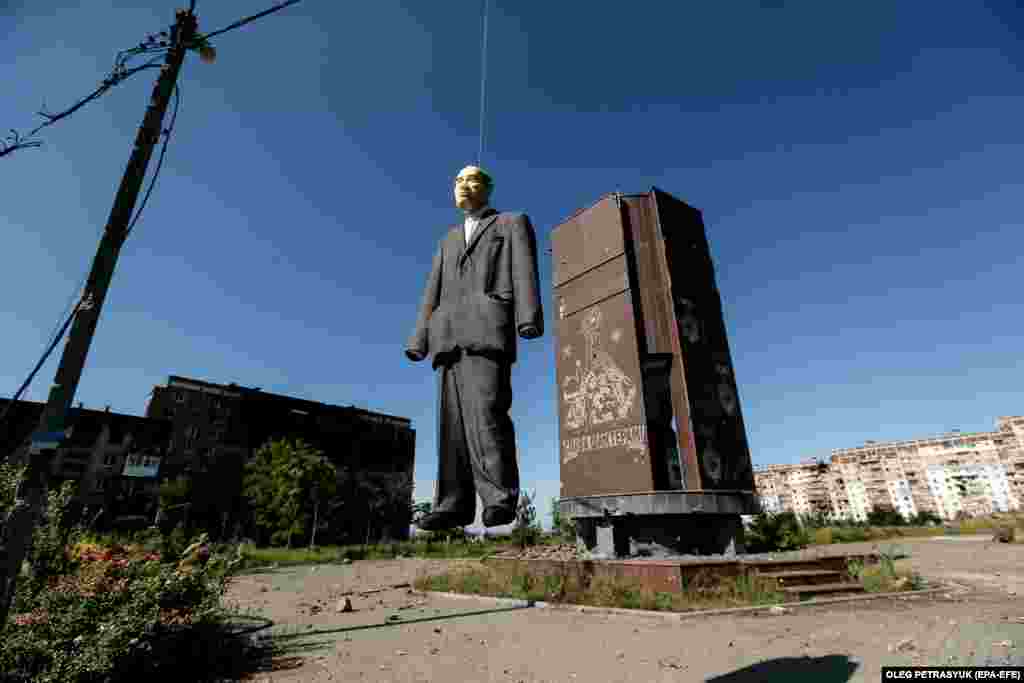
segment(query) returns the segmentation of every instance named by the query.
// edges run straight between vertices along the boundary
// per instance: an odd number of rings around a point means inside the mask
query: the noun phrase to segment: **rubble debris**
[[[658,664],[663,668],[668,668],[681,670],[687,668],[678,657],[666,657],[659,659]]]
[[[897,652],[910,652],[916,650],[916,645],[912,639],[907,638],[896,642],[895,644],[890,644],[888,650],[890,653]]]

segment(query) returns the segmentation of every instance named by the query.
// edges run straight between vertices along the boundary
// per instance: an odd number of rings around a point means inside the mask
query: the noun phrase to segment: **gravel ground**
[[[414,594],[404,587],[387,588],[448,567],[449,561],[403,560],[282,569],[240,576],[228,594],[242,608],[253,609],[276,623],[268,632],[284,653],[252,680],[275,681],[713,681],[723,683],[766,681],[879,681],[881,666],[897,664],[1024,665],[1024,545],[993,544],[987,536],[946,539],[908,539],[895,544],[850,544],[811,550],[815,552],[862,553],[898,546],[911,556],[899,562],[933,579],[958,584],[942,594],[799,608],[779,614],[760,613],[681,619],[663,616],[520,607],[483,599]],[[341,611],[347,597],[353,611]]]

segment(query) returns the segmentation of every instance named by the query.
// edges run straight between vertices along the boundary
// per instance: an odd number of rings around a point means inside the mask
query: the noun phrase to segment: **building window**
[[[174,417],[176,412],[174,408],[172,407],[173,408],[169,408],[165,409],[165,416],[169,418],[173,418]]]
[[[179,403],[184,403],[184,394],[182,391],[178,391],[176,392],[175,393],[175,401]]]
[[[187,428],[185,435],[185,448],[188,449],[192,448],[200,436],[200,432],[199,427],[194,425]]]

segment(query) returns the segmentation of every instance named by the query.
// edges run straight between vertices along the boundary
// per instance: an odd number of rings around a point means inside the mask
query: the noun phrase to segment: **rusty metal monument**
[[[555,341],[561,480],[560,513],[576,521],[578,543],[597,557],[690,554],[734,554],[743,551],[741,515],[758,512],[753,473],[709,246],[700,211],[658,189],[645,194],[609,194],[553,229]]]

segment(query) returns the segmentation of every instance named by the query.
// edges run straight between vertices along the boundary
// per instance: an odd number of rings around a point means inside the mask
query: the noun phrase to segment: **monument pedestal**
[[[745,551],[741,516],[757,506],[756,500],[750,492],[710,493],[665,491],[653,493],[618,496],[595,496],[560,500],[560,512],[575,520],[578,545],[596,558],[631,557],[662,558],[681,555],[720,555],[730,558]]]
[[[679,515],[651,515],[629,516],[606,520],[584,519],[577,520],[577,545],[594,559],[638,558],[666,559],[683,555],[715,556],[734,558],[745,551],[741,515],[691,513]]]
[[[708,554],[743,552],[741,515],[758,512],[751,464],[713,268],[700,212],[661,191],[640,195],[609,194],[589,208],[580,211],[553,231],[556,364],[560,435],[561,514],[576,521],[581,544],[598,556]]]

